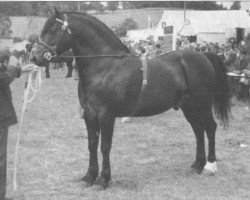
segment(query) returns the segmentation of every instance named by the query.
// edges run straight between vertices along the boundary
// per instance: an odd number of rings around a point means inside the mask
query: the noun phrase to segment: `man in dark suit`
[[[224,46],[225,50],[225,60],[223,61],[227,69],[227,71],[234,71],[235,69],[235,65],[234,63],[237,57],[237,53],[232,49],[232,45],[233,44],[229,43]]]
[[[7,149],[7,148],[8,127],[17,123],[17,119],[15,111],[12,103],[12,99],[10,87],[9,87],[11,82],[13,81],[15,77],[19,77],[21,74],[21,72],[29,72],[33,70],[34,69],[34,65],[33,64],[29,64],[25,66],[22,67],[18,66],[18,59],[11,55],[9,63],[6,69],[2,67],[0,69],[0,200],[6,200],[9,198],[5,198],[6,190],[6,171],[7,163],[6,165]]]

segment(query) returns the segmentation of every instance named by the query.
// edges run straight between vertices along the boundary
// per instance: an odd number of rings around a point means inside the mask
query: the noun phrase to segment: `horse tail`
[[[230,90],[227,78],[226,71],[227,73],[226,68],[222,60],[219,56],[215,54],[210,52],[206,52],[205,55],[213,65],[215,72],[215,87],[213,100],[215,113],[219,119],[223,122],[224,126],[228,126],[228,121],[230,113]]]

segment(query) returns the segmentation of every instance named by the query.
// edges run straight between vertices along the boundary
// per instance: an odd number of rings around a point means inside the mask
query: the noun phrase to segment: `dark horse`
[[[50,60],[50,63],[58,63],[60,64],[64,62],[66,63],[68,70],[66,77],[66,78],[71,77],[72,77],[73,67],[73,60],[74,60],[72,56],[73,56],[73,54],[72,50],[70,50],[64,53],[64,57],[55,57]],[[49,67],[49,63],[47,62],[44,67],[45,67],[45,70],[46,78],[50,78]],[[26,47],[28,53],[30,53],[32,48],[34,44],[27,44]]]
[[[79,85],[78,90],[79,100],[84,111],[84,117],[88,133],[88,146],[90,155],[88,171],[82,180],[91,185],[95,183],[106,189],[111,179],[110,156],[115,119],[117,117],[130,116],[139,117],[156,115],[172,108],[176,109],[181,108],[187,120],[191,125],[196,136],[197,144],[196,160],[192,166],[196,172],[201,173],[206,163],[204,136],[205,130],[208,138],[209,148],[207,162],[214,167],[216,163],[215,148],[215,132],[217,126],[213,116],[212,105],[222,121],[227,124],[230,108],[226,72],[222,63],[212,54],[208,59],[206,55],[193,51],[177,51],[160,55],[148,61],[147,87],[142,87],[143,81],[142,63],[139,57],[131,54],[127,47],[121,42],[107,26],[94,17],[87,14],[70,12],[60,13],[55,8],[55,13],[47,21],[42,30],[38,47],[32,51],[32,60],[39,65],[45,62],[44,54],[49,53],[53,55],[60,55],[71,48],[76,59],[76,64],[79,69]],[[101,134],[102,170],[98,179],[99,171],[97,156],[99,134]]]

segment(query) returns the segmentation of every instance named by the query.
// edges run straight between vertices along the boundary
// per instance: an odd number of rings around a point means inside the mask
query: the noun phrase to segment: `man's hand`
[[[32,71],[33,70],[38,67],[34,64],[32,63],[30,63],[26,65],[21,67],[21,70],[23,73]]]

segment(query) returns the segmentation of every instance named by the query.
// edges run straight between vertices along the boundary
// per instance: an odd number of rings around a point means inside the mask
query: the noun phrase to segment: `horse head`
[[[47,63],[51,58],[61,54],[67,51],[71,48],[72,40],[71,31],[69,27],[68,16],[64,13],[60,13],[55,7],[55,13],[51,16],[48,19],[45,24],[41,33],[39,41],[35,44],[33,45],[30,56],[30,60],[34,62],[38,65],[41,65]]]

